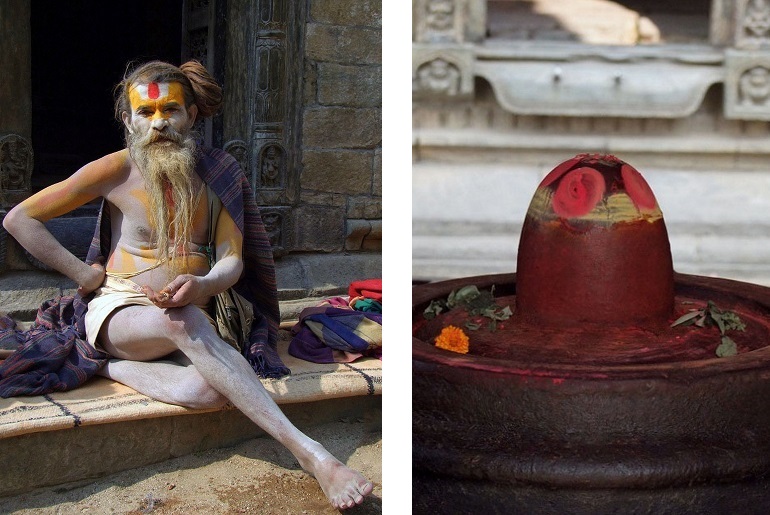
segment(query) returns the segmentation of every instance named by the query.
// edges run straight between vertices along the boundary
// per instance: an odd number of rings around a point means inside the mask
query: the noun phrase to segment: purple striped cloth
[[[70,390],[82,384],[96,373],[107,361],[108,355],[93,348],[85,339],[84,315],[88,305],[79,297],[66,296],[44,302],[39,309],[35,322],[28,331],[17,331],[15,321],[6,316],[0,317],[0,346],[10,349],[17,348],[13,354],[0,363],[0,397],[6,398],[21,395],[40,395],[56,391]]]

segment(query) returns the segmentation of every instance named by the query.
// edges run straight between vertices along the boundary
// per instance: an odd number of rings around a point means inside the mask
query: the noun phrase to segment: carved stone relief
[[[486,0],[413,0],[413,41],[424,43],[457,43],[481,41],[485,37],[486,29],[487,4]]]
[[[13,206],[29,193],[31,176],[33,167],[33,151],[31,143],[28,139],[16,134],[7,134],[0,136],[0,192],[2,200],[2,206],[8,208]]]
[[[290,207],[261,206],[260,209],[260,214],[268,236],[275,258],[287,253],[289,246],[287,239],[290,215]]]
[[[415,40],[421,42],[462,42],[462,24],[460,4],[463,0],[416,0],[415,5]]]
[[[749,49],[770,45],[770,1],[766,0],[748,0],[744,5],[744,10],[738,9],[738,19],[736,35],[736,47]]]
[[[244,173],[249,180],[250,184],[253,184],[253,178],[249,167],[248,148],[246,142],[239,140],[231,140],[224,145],[223,149],[234,157],[239,164]]]
[[[418,99],[424,99],[433,97],[438,99],[469,97],[473,94],[473,57],[471,49],[467,47],[443,47],[439,49],[434,49],[424,45],[413,45],[413,96]]]
[[[729,119],[758,120],[770,120],[770,55],[764,52],[743,52],[735,50],[727,50],[725,61],[726,70],[725,87],[725,117]]]
[[[270,143],[262,147],[259,156],[260,184],[261,188],[282,188],[284,184],[285,170],[285,153],[281,145],[274,143]]]

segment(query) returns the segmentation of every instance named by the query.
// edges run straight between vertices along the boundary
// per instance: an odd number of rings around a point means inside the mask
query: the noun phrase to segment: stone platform
[[[0,444],[3,450],[0,471],[0,497],[17,494],[41,487],[93,480],[118,471],[130,469],[209,449],[232,446],[248,439],[267,435],[235,408],[228,406],[222,409],[196,410],[162,403],[105,378],[97,377],[75,390],[40,396],[0,399]],[[293,423],[302,429],[338,420],[361,420],[375,428],[381,425],[382,368],[379,359],[363,358],[349,364],[313,364],[287,355],[288,333],[283,331],[278,351],[293,373],[286,378],[262,380],[265,387]]]
[[[0,471],[0,497],[21,493],[38,487],[87,482],[111,473],[155,463],[187,454],[227,446],[266,434],[232,406],[216,410],[192,410],[155,401],[127,387],[103,378],[95,378],[76,390],[43,396],[0,399],[0,445],[3,450]],[[279,344],[279,352],[293,375],[277,380],[263,380],[263,384],[293,423],[302,429],[342,419],[362,420],[378,429],[381,423],[382,368],[379,360],[368,358],[349,364],[321,365],[295,359],[287,354],[290,332],[283,330]],[[324,298],[347,294],[349,283],[355,280],[381,277],[381,254],[358,253],[349,255],[291,255],[277,260],[276,270],[282,326],[289,327],[304,307],[316,305]],[[20,321],[32,321],[41,301],[75,292],[76,285],[59,274],[29,270],[0,274],[0,310]]]

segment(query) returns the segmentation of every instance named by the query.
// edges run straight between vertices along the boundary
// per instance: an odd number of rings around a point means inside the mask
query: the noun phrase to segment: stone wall
[[[305,80],[302,115],[300,201],[295,211],[297,221],[296,250],[322,252],[381,250],[382,205],[381,110],[381,2],[377,0],[309,0],[305,33]]]
[[[713,0],[709,20],[702,8],[687,31],[665,31],[670,26],[660,22],[661,41],[698,33],[697,44],[624,45],[584,44],[581,37],[531,41],[509,35],[479,41],[464,37],[462,27],[476,27],[477,17],[462,15],[482,3],[475,0],[415,0],[415,35],[413,45],[413,277],[428,280],[515,271],[519,233],[535,187],[555,165],[580,152],[616,154],[642,172],[655,193],[666,220],[676,271],[686,273],[722,277],[770,285],[770,88],[753,88],[751,78],[770,75],[770,28],[754,21],[770,20],[770,6],[751,2]],[[488,29],[500,21],[494,5],[511,7],[505,2],[489,2]],[[559,9],[567,4],[554,0],[535,0]],[[449,27],[459,27],[452,37],[439,38]],[[640,6],[655,7],[659,3],[639,0]],[[599,19],[594,11],[584,14]]]

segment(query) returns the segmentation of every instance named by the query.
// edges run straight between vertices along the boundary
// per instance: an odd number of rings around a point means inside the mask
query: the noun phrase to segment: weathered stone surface
[[[342,250],[344,237],[344,209],[333,207],[311,206],[301,206],[294,210],[296,233],[296,250],[307,251],[333,252]]]
[[[343,105],[351,107],[375,107],[381,105],[382,101],[381,84],[381,66],[359,66],[341,65],[333,63],[318,63],[317,81],[318,93],[318,102],[322,105]]]
[[[305,70],[303,79],[304,83],[303,92],[303,97],[304,105],[309,106],[316,105],[318,101],[317,98],[317,67],[316,63],[305,61]]]
[[[0,4],[0,38],[3,42],[3,49],[0,53],[0,69],[5,70],[0,76],[0,103],[3,107],[0,113],[0,133],[14,133],[26,138],[31,137],[31,71],[29,62],[31,53],[31,33],[29,21],[31,14],[31,6],[30,2],[2,0]]]
[[[310,7],[310,17],[312,21],[323,23],[342,25],[361,26],[380,27],[382,23],[382,2],[379,0],[312,0]]]
[[[365,220],[354,220],[348,219],[346,223],[346,231],[345,250],[381,250],[381,242],[382,236],[381,221]]]
[[[381,43],[382,35],[381,30],[367,28],[349,27],[311,23],[307,25],[306,35],[307,58],[312,60],[352,64],[380,64],[382,60],[381,51]]]
[[[0,469],[0,496],[12,495],[41,487],[99,478],[105,475],[162,461],[203,450],[231,446],[248,439],[265,436],[263,431],[236,409],[225,409],[218,411],[84,426],[29,434],[3,439],[3,465]],[[281,405],[282,410],[301,430],[342,418],[362,418],[374,428],[381,423],[381,395]],[[83,459],[84,456],[97,456],[99,459]]]
[[[372,194],[382,197],[382,148],[375,150],[375,153],[373,161],[373,173],[372,190]]]
[[[59,274],[50,272],[15,271],[5,273],[0,276],[0,312],[19,320],[33,320],[38,308],[42,302],[63,295],[73,295],[78,287],[74,282]]]
[[[316,286],[309,292],[314,296],[323,297],[341,293],[347,294],[349,283],[358,280],[382,277],[382,254],[367,254],[357,253],[345,256],[344,266],[338,266],[330,267],[328,260],[324,260],[322,256],[309,256],[302,262],[309,281]],[[344,288],[340,289],[341,284]]]
[[[349,197],[347,205],[347,215],[348,219],[378,219],[382,218],[382,200],[369,197]]]
[[[381,144],[381,110],[373,108],[358,108],[330,107],[326,108],[314,108],[306,109],[304,113],[304,142],[306,147],[327,148],[373,148]]]
[[[347,196],[343,194],[303,190],[300,193],[300,202],[303,204],[311,204],[318,205],[342,207],[346,206],[347,200]]]
[[[301,185],[303,189],[351,194],[365,194],[371,190],[371,152],[338,151],[305,151],[303,158],[303,171],[301,177]]]

